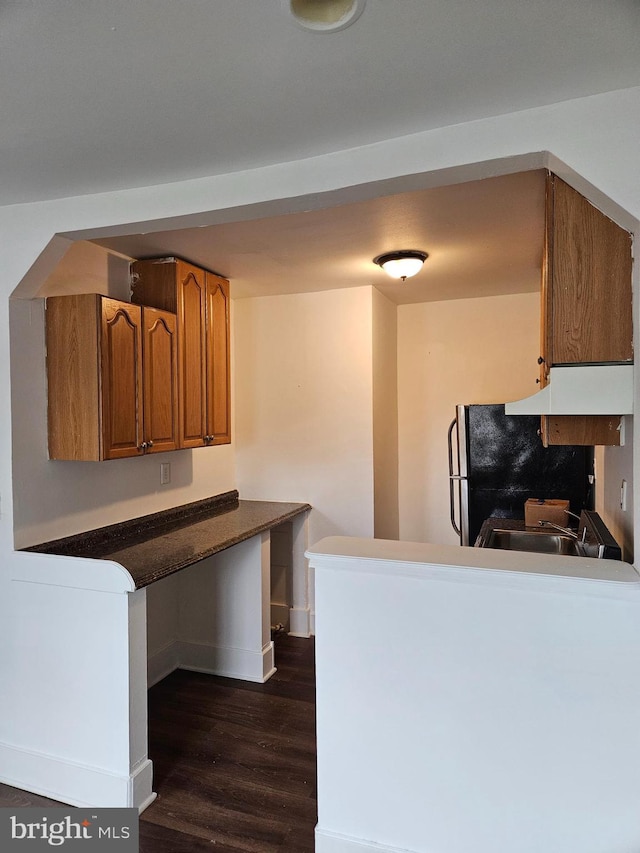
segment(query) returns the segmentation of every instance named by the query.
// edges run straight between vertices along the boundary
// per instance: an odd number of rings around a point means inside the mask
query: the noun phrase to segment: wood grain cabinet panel
[[[97,307],[101,314],[101,335],[100,339],[102,400],[102,459],[120,458],[139,454],[142,441],[142,313],[140,307],[110,299],[98,297]]]
[[[49,455],[51,459],[97,461],[141,455],[145,452],[174,449],[177,445],[176,391],[177,387],[176,315],[147,309],[96,294],[82,294],[47,298],[46,315]]]
[[[206,433],[209,437],[209,442],[214,445],[225,444],[231,442],[230,405],[230,347],[229,324],[229,282],[211,273],[206,273],[206,386],[208,390],[206,413]]]
[[[548,415],[541,418],[541,435],[544,446],[559,445],[576,445],[589,446],[600,445],[619,446],[621,438],[620,426],[621,416],[554,416]]]
[[[178,448],[178,387],[176,314],[144,306],[142,310],[143,328],[143,434],[147,452],[171,451]]]
[[[633,358],[632,339],[632,262],[631,235],[598,210],[580,194],[556,176],[550,175],[548,191],[550,198],[547,228],[549,244],[549,278],[546,289],[548,326],[548,348],[547,359],[550,365],[585,363],[631,362]]]
[[[181,389],[180,398],[181,427],[180,438],[180,446],[185,448],[202,446],[206,432],[206,390],[204,364],[205,354],[205,271],[180,262],[176,267],[177,276],[176,285],[178,289],[178,316],[180,332],[179,355]]]
[[[542,322],[540,368],[541,387],[546,386],[551,366],[602,363],[628,363],[633,361],[632,324],[632,246],[630,234],[603,214],[579,193],[555,175],[547,176],[545,241],[542,280]],[[598,444],[617,445],[620,440],[620,415],[606,416],[542,416],[541,431],[544,444]]]
[[[179,447],[186,448],[230,443],[230,374],[229,281],[176,257],[136,261],[132,267],[132,299],[135,303],[177,311],[178,361]]]
[[[48,430],[49,458],[56,459],[100,460],[102,456],[101,346],[101,308],[97,296],[90,294],[47,298],[46,303],[46,351],[48,394]]]

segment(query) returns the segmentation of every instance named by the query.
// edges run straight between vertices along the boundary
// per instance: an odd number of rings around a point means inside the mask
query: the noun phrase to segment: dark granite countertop
[[[289,520],[311,509],[310,504],[269,501],[253,501],[239,500],[237,490],[207,499],[72,536],[32,546],[23,550],[41,553],[109,560],[120,563],[131,575],[138,590],[177,571]]]

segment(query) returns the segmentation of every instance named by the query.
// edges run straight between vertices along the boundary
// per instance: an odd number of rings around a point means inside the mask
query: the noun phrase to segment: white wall
[[[596,468],[596,510],[602,517],[615,539],[622,547],[623,559],[633,563],[634,557],[633,520],[634,516],[633,473],[633,417],[624,417],[624,444],[620,447],[602,447],[596,448],[595,464]],[[623,480],[627,482],[626,510],[620,506],[621,486]]]
[[[449,522],[447,431],[458,403],[499,403],[528,396],[535,391],[538,369],[540,309],[538,292],[401,306],[398,310],[399,468],[400,539],[454,545],[458,540]]]
[[[309,502],[314,508],[310,518],[310,541],[334,534],[373,536],[373,510],[372,335],[372,290],[368,287],[323,292],[236,300],[234,304],[235,371],[234,376],[236,465],[238,487],[242,498]]]
[[[397,315],[397,306],[375,289],[373,295],[372,363],[373,375],[373,433],[374,455],[374,532],[375,538],[397,539],[399,534],[398,471]]]
[[[130,301],[129,262],[127,258],[109,252],[95,244],[87,241],[78,241],[71,244],[59,262],[52,270],[37,292],[37,296],[44,298],[48,296],[76,293],[99,293],[125,301]]]

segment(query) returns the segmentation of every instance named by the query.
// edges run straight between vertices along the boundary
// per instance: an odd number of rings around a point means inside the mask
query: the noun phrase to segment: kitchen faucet
[[[575,540],[585,542],[587,530],[585,525],[582,532],[582,537],[580,537],[576,531],[570,528],[559,525],[547,520],[539,520],[539,526],[544,527],[550,527],[563,533],[575,539]]]

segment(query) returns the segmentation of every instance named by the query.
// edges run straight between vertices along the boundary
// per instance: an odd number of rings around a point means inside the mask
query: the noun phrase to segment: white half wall
[[[540,298],[538,292],[502,296],[398,306],[399,479],[400,539],[453,545],[460,541],[449,523],[449,506],[447,431],[457,404],[500,403],[533,393],[537,387],[540,316]]]
[[[317,853],[619,853],[640,851],[640,812],[636,805],[640,782],[640,740],[637,733],[640,697],[637,661],[640,653],[640,578],[633,568],[613,561],[411,543],[331,538],[310,547],[310,561],[316,572],[317,631],[316,646],[318,789]],[[391,602],[397,616],[392,630],[386,630]]]

